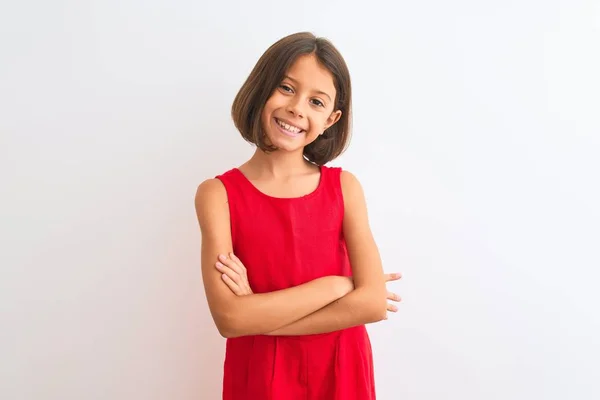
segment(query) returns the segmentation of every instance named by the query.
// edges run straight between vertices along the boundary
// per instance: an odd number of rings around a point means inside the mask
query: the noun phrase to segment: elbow
[[[226,339],[231,337],[229,331],[228,331],[222,327],[217,327],[218,329],[218,331],[221,337],[226,338]]]
[[[242,336],[237,334],[232,331],[229,330],[219,329],[219,332],[222,337],[226,339],[234,338]]]
[[[221,337],[226,338],[226,339],[235,337],[235,336],[230,328],[224,325],[222,325],[218,324],[217,327],[219,333]]]
[[[237,314],[228,313],[220,315],[218,318],[215,318],[215,323],[217,327],[219,333],[222,337],[227,339],[240,337],[252,334],[255,334],[244,318]]]
[[[245,335],[240,332],[240,331],[235,329],[234,327],[226,325],[217,325],[217,328],[219,333],[222,337],[227,339],[232,338],[240,337]]]
[[[214,321],[218,331],[220,335],[224,338],[234,338],[242,335],[237,332],[236,325],[236,320],[232,314],[226,313],[220,313],[219,315],[215,316]]]
[[[235,329],[235,328],[227,326],[220,326],[222,327],[217,327],[220,335],[224,338],[227,339],[240,337],[246,335],[240,331]]]
[[[222,338],[228,338],[232,337],[232,333],[229,324],[227,324],[223,317],[219,318],[215,318],[214,321],[218,331]]]

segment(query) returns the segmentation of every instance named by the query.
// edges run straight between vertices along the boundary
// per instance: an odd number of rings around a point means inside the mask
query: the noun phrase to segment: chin
[[[293,152],[302,150],[305,146],[304,141],[300,141],[297,143],[291,143],[281,140],[272,140],[270,137],[269,139],[272,144],[272,145],[276,147],[278,151]]]

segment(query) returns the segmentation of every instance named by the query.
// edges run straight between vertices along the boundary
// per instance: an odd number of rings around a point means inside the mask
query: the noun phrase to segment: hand
[[[384,275],[385,281],[386,283],[389,282],[398,280],[402,278],[402,273],[390,273]],[[398,294],[388,291],[387,294],[387,299],[396,302],[400,302],[402,299]],[[390,303],[388,303],[387,307],[387,311],[394,312],[398,312],[398,307]],[[348,277],[352,282],[352,288],[353,286],[353,277]]]
[[[385,274],[385,279],[386,283],[391,281],[395,281],[401,279],[403,274],[399,273],[391,273],[389,274]],[[390,291],[388,291],[387,294],[387,299],[392,301],[399,302],[403,299],[397,294]],[[388,303],[387,310],[391,312],[397,312],[398,310],[397,306],[394,305],[390,303]]]
[[[219,255],[219,260],[215,265],[218,270],[222,273],[222,278],[225,283],[231,290],[236,295],[240,296],[253,294],[253,293],[250,287],[247,275],[247,270],[241,261],[231,252],[227,258],[225,255]]]

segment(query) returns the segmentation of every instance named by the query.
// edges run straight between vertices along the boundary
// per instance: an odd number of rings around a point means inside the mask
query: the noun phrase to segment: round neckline
[[[316,188],[311,192],[301,196],[293,197],[278,197],[267,194],[258,189],[244,174],[239,168],[236,167],[232,169],[237,172],[240,176],[254,191],[260,195],[269,199],[280,201],[289,201],[306,199],[311,197],[317,194],[321,189],[324,184],[324,176],[325,166],[319,166],[320,175],[318,184]]]

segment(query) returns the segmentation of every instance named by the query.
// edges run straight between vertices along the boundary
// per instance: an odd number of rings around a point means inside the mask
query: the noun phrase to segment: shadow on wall
[[[222,390],[223,366],[225,347],[225,339],[220,336],[214,324],[203,292],[202,291],[200,312],[197,320],[200,325],[198,330],[199,334],[198,341],[200,360],[199,367],[200,375],[198,379],[199,396],[190,396],[190,399],[217,399],[221,398]]]
[[[196,391],[195,396],[186,393],[185,399],[220,399],[222,394],[223,365],[225,353],[225,339],[221,337],[214,323],[208,307],[201,275],[200,246],[201,238],[193,201],[197,186],[206,179],[210,179],[234,167],[238,166],[250,157],[255,149],[243,140],[232,123],[226,107],[223,112],[207,113],[197,120],[197,125],[190,131],[186,132],[187,168],[183,173],[186,177],[186,200],[192,214],[187,217],[194,220],[193,240],[186,243],[193,246],[193,293],[191,301],[199,303],[194,307],[193,324],[199,324],[193,327],[194,336],[191,341],[198,347],[194,351],[195,357],[194,362],[199,364],[194,365],[193,371],[199,371],[199,376],[192,382]],[[228,107],[232,101],[229,97],[222,102]],[[198,93],[209,92],[214,89],[206,88]],[[225,86],[225,83],[219,83],[215,86]],[[219,96],[220,91],[215,91],[215,96]],[[212,102],[216,97],[211,97]]]
[[[192,139],[198,144],[192,157],[194,161],[194,167],[190,169],[189,181],[192,185],[187,188],[191,193],[189,199],[194,222],[193,261],[193,293],[191,301],[196,303],[192,320],[194,336],[190,341],[197,347],[193,350],[195,366],[191,369],[197,372],[197,376],[193,377],[194,394],[185,393],[185,399],[220,399],[222,395],[223,365],[225,352],[225,339],[221,337],[214,323],[208,306],[201,274],[201,268],[200,249],[201,237],[193,203],[196,188],[202,181],[212,178],[236,165],[236,160],[241,160],[247,157],[248,148],[230,126],[229,120],[224,121],[212,120],[210,116],[201,122],[200,137]],[[210,133],[212,141],[210,147],[206,140],[207,133]],[[222,153],[217,149],[228,149]],[[232,142],[240,146],[232,146]]]

